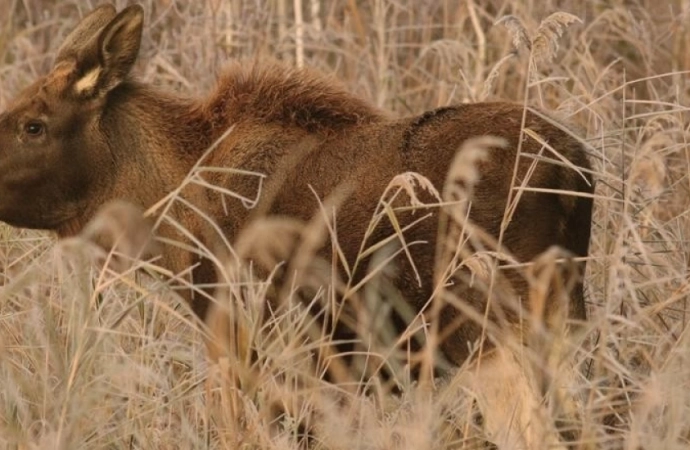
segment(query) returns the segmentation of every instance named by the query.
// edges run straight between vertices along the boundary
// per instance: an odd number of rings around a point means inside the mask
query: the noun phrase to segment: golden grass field
[[[196,96],[208,91],[225,62],[242,57],[272,57],[334,73],[354,92],[401,116],[452,103],[497,99],[521,101],[544,108],[567,121],[587,146],[597,179],[591,243],[585,285],[590,322],[575,334],[542,336],[536,354],[512,353],[495,372],[508,380],[525,380],[535,396],[525,419],[511,416],[522,393],[509,381],[501,391],[482,391],[465,366],[452,378],[425,385],[405,382],[399,397],[376,385],[335,388],[299,380],[318,343],[305,343],[298,331],[306,317],[298,307],[276,321],[272,334],[255,338],[260,350],[260,371],[245,361],[223,359],[216,365],[206,362],[201,328],[163,280],[151,281],[134,273],[136,268],[151,272],[150,262],[138,261],[116,273],[93,262],[111,257],[85,239],[75,238],[58,243],[49,234],[0,226],[0,449],[107,449],[300,448],[299,423],[309,422],[313,449],[437,449],[466,448],[522,448],[505,426],[529,423],[531,448],[558,448],[556,430],[579,429],[573,448],[684,449],[690,446],[690,337],[686,331],[690,219],[690,113],[690,0],[508,0],[504,1],[282,0],[143,0],[147,24],[137,72],[139,78]],[[85,0],[0,0],[0,112],[18,91],[49,69],[57,46],[82,15],[98,3]],[[253,311],[263,300],[267,285],[259,283],[249,287],[250,297],[238,320],[251,329],[258,327]],[[243,389],[236,389],[225,377],[230,366],[242,377]]]

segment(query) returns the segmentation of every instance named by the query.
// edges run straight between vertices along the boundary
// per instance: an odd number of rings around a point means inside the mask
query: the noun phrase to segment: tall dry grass
[[[315,448],[482,448],[488,440],[506,449],[524,436],[512,424],[529,424],[530,441],[546,447],[564,436],[576,438],[575,448],[688,448],[690,437],[689,343],[686,322],[690,186],[688,142],[688,71],[690,67],[690,2],[683,0],[549,0],[396,2],[392,1],[208,1],[144,0],[148,25],[138,69],[140,78],[194,95],[207,91],[226,60],[244,57],[274,57],[335,73],[355,92],[402,116],[449,103],[499,98],[524,101],[547,109],[570,123],[587,146],[598,178],[591,250],[585,282],[590,321],[566,338],[558,325],[552,335],[533,328],[531,351],[521,353],[512,341],[481,377],[474,367],[463,367],[453,378],[418,385],[400,376],[401,395],[391,396],[384,384],[358,382],[346,368],[337,389],[309,376],[328,355],[318,339],[309,339],[312,319],[297,302],[266,325],[258,321],[270,284],[251,280],[244,266],[228,263],[224,271],[233,282],[219,294],[236,319],[230,323],[237,347],[216,366],[208,365],[201,345],[203,330],[150,262],[118,256],[119,272],[99,268],[110,256],[84,238],[57,243],[43,233],[0,228],[2,277],[0,296],[0,441],[1,448],[298,448],[305,423]],[[49,68],[55,50],[81,14],[96,4],[89,1],[0,0],[0,112],[16,92]],[[321,265],[312,255],[304,226],[287,223],[267,223],[253,232],[291,236],[303,251],[304,283],[318,284]],[[535,290],[558,279],[548,254],[533,271]],[[487,391],[492,375],[514,380]],[[275,258],[282,249],[245,249]],[[337,286],[314,294],[333,299]],[[260,351],[253,362],[245,346],[252,344]],[[474,263],[479,273],[488,266],[480,257]],[[373,303],[386,288],[379,286],[370,297]],[[380,327],[382,343],[389,339],[384,322]],[[315,223],[311,231],[329,233]],[[518,400],[529,408],[515,409]]]

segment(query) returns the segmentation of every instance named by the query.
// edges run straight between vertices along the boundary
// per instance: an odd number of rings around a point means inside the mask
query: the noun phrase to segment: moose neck
[[[192,101],[128,81],[112,93],[103,123],[105,132],[119,172],[109,196],[128,200],[147,208],[178,187],[208,145],[201,117],[196,106]]]
[[[104,196],[104,200],[121,199],[129,201],[145,209],[152,207],[171,193],[179,189],[179,196],[203,213],[209,213],[207,198],[201,187],[192,183],[183,184],[193,167],[211,144],[208,121],[203,118],[199,103],[129,81],[111,93],[102,126],[115,161],[116,174]],[[164,210],[176,225],[162,219],[156,233],[167,241],[176,241],[187,247],[195,244],[176,226],[180,226],[206,246],[211,247],[214,239],[206,221],[179,201],[173,201],[171,208],[159,208],[154,213],[154,217]],[[189,268],[194,267],[193,276],[188,282],[213,283],[215,277],[213,269],[207,261],[174,244],[163,244],[160,264],[175,273],[189,272]],[[191,303],[195,312],[203,319],[207,302],[191,292],[181,291],[182,295]]]

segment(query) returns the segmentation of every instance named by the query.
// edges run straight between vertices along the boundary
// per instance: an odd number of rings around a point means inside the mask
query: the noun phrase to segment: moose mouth
[[[41,194],[33,194],[23,190],[9,189],[0,183],[0,221],[14,227],[58,231],[58,234],[63,235],[59,230],[71,228],[68,224],[73,223],[80,214],[80,207],[75,203],[63,203],[57,208],[46,202],[39,201]],[[75,233],[68,233],[64,236],[74,234]]]
[[[46,158],[35,155],[28,158],[25,154],[18,163],[20,158],[14,158],[0,162],[0,220],[12,226],[36,229],[54,229],[74,215],[77,209],[74,202],[64,202],[65,190],[60,184],[45,168]]]
[[[9,166],[11,167],[3,168],[0,164],[0,186],[2,186],[3,190],[8,190],[31,189],[31,187],[41,183],[41,181],[45,179],[45,174],[42,169],[34,165],[30,166],[24,165],[17,167]]]

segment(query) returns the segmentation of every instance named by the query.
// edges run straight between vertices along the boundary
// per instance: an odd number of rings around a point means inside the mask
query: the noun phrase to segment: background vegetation
[[[574,426],[581,431],[576,448],[686,449],[690,442],[690,339],[686,333],[690,218],[689,138],[690,2],[686,0],[466,0],[462,1],[250,0],[143,0],[148,22],[137,72],[140,78],[190,95],[208,91],[226,61],[246,57],[272,57],[334,73],[354,92],[401,116],[452,103],[496,99],[526,101],[567,119],[587,143],[598,180],[590,257],[585,280],[590,323],[573,341],[558,337],[579,370],[561,364],[547,373],[552,381],[567,380],[567,396],[577,400],[571,412],[554,389],[539,390],[543,402],[529,418],[544,430]],[[398,397],[346,392],[347,402],[338,403],[322,389],[304,389],[291,376],[309,356],[289,334],[281,334],[282,345],[263,356],[264,369],[254,388],[238,392],[222,378],[223,369],[206,363],[200,328],[162,281],[139,284],[131,267],[118,275],[90,263],[107,256],[81,238],[58,243],[45,233],[0,227],[0,449],[48,448],[297,448],[299,423],[312,420],[316,446],[330,449],[475,448],[502,441],[485,408],[511,409],[512,397],[475,398],[470,384],[461,389],[442,382],[430,391],[411,385]],[[50,68],[55,50],[80,17],[98,2],[70,0],[0,0],[0,112],[18,91]],[[580,23],[563,14],[541,22],[555,11],[571,13]],[[299,324],[299,311],[282,319]],[[142,260],[133,267],[148,267]]]

